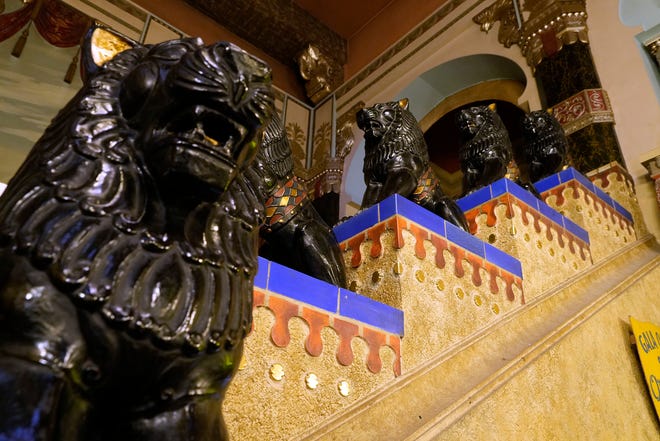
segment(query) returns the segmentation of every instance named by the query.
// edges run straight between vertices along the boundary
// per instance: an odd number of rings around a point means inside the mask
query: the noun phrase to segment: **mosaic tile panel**
[[[547,203],[586,230],[591,240],[591,252],[594,262],[600,261],[615,252],[620,248],[636,240],[632,214],[603,190],[586,177],[573,168],[568,168],[555,175],[557,177],[547,181],[543,179],[535,184],[536,188]]]
[[[523,305],[525,300],[522,290],[521,265],[517,259],[459,229],[427,210],[397,194],[368,209],[361,212],[336,227],[335,232],[344,255],[351,289],[363,295],[403,310],[405,315],[405,336],[403,340],[402,361],[405,370],[421,363]]]
[[[591,264],[590,239],[587,231],[512,181],[503,178],[458,200],[458,205],[465,213],[472,233],[477,237],[520,261],[522,269],[525,297],[531,299],[552,288]],[[559,182],[559,177],[553,174],[548,181]]]

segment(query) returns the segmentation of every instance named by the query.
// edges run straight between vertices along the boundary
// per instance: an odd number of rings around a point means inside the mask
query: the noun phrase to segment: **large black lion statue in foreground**
[[[463,193],[468,194],[480,188],[488,185],[505,176],[507,172],[509,164],[513,158],[513,151],[507,130],[493,106],[473,106],[461,110],[457,117],[458,128],[463,138],[463,143],[459,151],[459,159],[463,176]]]
[[[535,182],[560,171],[567,162],[568,144],[564,131],[561,125],[553,115],[547,111],[540,110],[528,113],[523,117],[521,124],[524,143],[523,148],[524,159],[531,182]]]
[[[137,46],[121,53],[89,77],[81,90],[53,121],[8,186],[0,204],[0,440],[221,440],[227,437],[221,414],[222,396],[242,354],[242,342],[251,325],[253,278],[256,272],[258,236],[263,219],[263,203],[241,176],[255,156],[263,127],[272,114],[271,72],[264,63],[227,42],[204,47],[198,39],[181,39],[149,47]]]
[[[265,129],[260,149],[246,177],[265,202],[265,221],[260,234],[263,241],[259,253],[264,257],[319,279],[341,287],[346,287],[346,277],[343,259],[333,231],[324,221],[314,207],[304,186],[293,173],[293,158],[290,144],[280,119],[277,115],[273,115],[270,123]]]
[[[408,100],[403,100],[376,104],[372,107],[361,109],[356,116],[358,127],[364,132],[365,142],[365,156],[363,170],[367,188],[363,197],[361,209],[369,207],[396,193],[408,198],[468,232],[469,228],[464,215],[456,203],[442,192],[436,176],[430,166],[428,149],[421,130],[416,119],[408,109]]]

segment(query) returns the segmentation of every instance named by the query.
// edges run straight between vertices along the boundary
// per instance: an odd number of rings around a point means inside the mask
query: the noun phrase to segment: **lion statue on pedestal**
[[[89,76],[81,90],[54,119],[5,190],[0,205],[0,439],[63,440],[226,440],[221,412],[222,397],[242,355],[242,341],[252,325],[252,283],[257,267],[258,234],[264,218],[263,202],[241,177],[257,152],[262,130],[272,114],[271,71],[263,62],[227,42],[204,46],[200,39],[181,39],[150,46],[138,46],[120,53]]]
[[[396,193],[411,200],[469,233],[469,229],[464,214],[453,200],[444,194],[439,184],[437,177],[430,166],[428,148],[418,122],[408,109],[408,99],[376,104],[358,111],[356,117],[358,127],[364,132],[365,142],[365,155],[363,169],[365,182],[367,186],[360,209],[365,209]]]

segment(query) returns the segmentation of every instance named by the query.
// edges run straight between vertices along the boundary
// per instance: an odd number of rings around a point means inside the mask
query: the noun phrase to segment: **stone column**
[[[586,5],[584,0],[500,0],[473,18],[487,31],[495,21],[500,21],[499,40],[508,47],[517,43],[536,77],[541,102],[544,108],[553,108],[555,115],[565,129],[569,142],[569,154],[572,165],[583,174],[615,161],[625,164],[614,127],[614,118],[606,91],[602,88],[591,53],[588,39]],[[524,20],[522,12],[529,13]]]

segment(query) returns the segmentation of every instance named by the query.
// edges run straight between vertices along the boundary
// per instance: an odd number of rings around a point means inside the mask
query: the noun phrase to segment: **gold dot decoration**
[[[562,255],[561,258],[562,263],[566,263],[566,259],[567,260],[565,255]]]
[[[423,271],[421,270],[417,270],[415,274],[416,279],[421,283],[423,283],[425,280],[425,275]]]
[[[379,282],[381,278],[381,276],[379,272],[378,271],[374,271],[372,275],[372,283],[375,284]]]
[[[499,314],[500,312],[500,308],[497,304],[493,304],[491,308],[492,312],[495,314]]]
[[[494,234],[490,234],[488,237],[488,242],[491,244],[495,243],[496,239],[496,235]]]
[[[512,236],[515,236],[517,232],[516,228],[514,227],[516,226],[511,226],[510,230],[509,231]]]
[[[338,383],[337,387],[340,395],[344,397],[347,397],[350,393],[350,385],[347,380],[343,380]]]
[[[456,295],[459,299],[463,299],[465,295],[464,291],[460,288],[457,288],[455,293]]]
[[[530,241],[530,237],[528,233],[525,233],[523,237],[526,242],[529,242]]]
[[[403,272],[403,264],[399,262],[398,262],[394,264],[393,269],[394,274],[399,275],[401,275]]]
[[[542,249],[543,245],[541,241],[539,240],[538,239],[536,245],[538,249]]]
[[[306,387],[311,390],[315,390],[318,386],[319,384],[319,380],[316,374],[310,373],[306,375],[305,380]]]
[[[577,213],[582,212],[583,208],[582,210],[582,206],[579,205],[576,207],[576,211],[579,212]]]
[[[483,303],[481,296],[477,295],[475,295],[474,298],[474,302],[476,306],[481,306]]]
[[[589,217],[593,217],[593,213],[590,209],[588,212],[588,215]]]
[[[444,291],[445,287],[445,284],[443,280],[441,279],[440,279],[436,282],[436,286],[439,291]]]
[[[610,230],[610,225],[605,224],[607,225],[605,225],[605,230],[608,231]]]
[[[553,248],[549,248],[549,250],[548,251],[551,256],[554,256],[555,254],[555,252]]]
[[[353,281],[351,281],[348,287],[349,290],[355,292],[357,287],[357,283],[354,279]]]
[[[573,262],[573,265],[572,265],[575,270],[579,269],[578,268],[578,266],[577,262]]]
[[[270,378],[275,381],[279,381],[283,380],[284,376],[285,376],[284,369],[282,365],[278,363],[272,364],[269,370]]]
[[[240,360],[238,369],[239,371],[244,370],[247,366],[247,360],[244,352]]]

